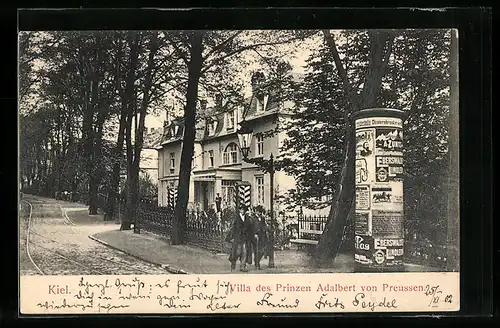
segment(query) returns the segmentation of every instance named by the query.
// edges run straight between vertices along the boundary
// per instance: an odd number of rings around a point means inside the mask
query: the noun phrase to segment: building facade
[[[158,161],[158,154],[157,148],[161,141],[163,133],[162,127],[146,127],[144,133],[144,143],[143,148],[141,152],[140,167],[140,172],[141,176],[146,177],[155,185],[158,185],[159,170]]]
[[[158,184],[159,171],[158,162],[158,153],[157,149],[162,139],[163,129],[162,127],[145,127],[144,134],[144,141],[139,164],[139,176],[142,178],[147,178],[153,184],[157,186]],[[121,168],[120,177],[120,190],[124,189],[125,182],[127,178],[126,161],[126,152],[124,149],[123,154],[123,160],[124,162]]]
[[[236,188],[237,182],[246,181],[251,185],[251,204],[255,207],[260,205],[266,209],[270,209],[270,174],[266,173],[258,166],[244,161],[239,147],[237,131],[239,123],[244,119],[253,128],[253,137],[248,158],[258,158],[269,159],[271,154],[276,158],[283,156],[280,151],[281,146],[286,137],[286,132],[279,129],[291,119],[294,103],[290,101],[280,101],[270,92],[263,92],[261,96],[255,95],[248,99],[245,108],[234,108],[222,111],[221,105],[208,108],[203,104],[197,111],[204,118],[197,123],[191,180],[189,190],[189,208],[204,210],[214,208],[217,195],[221,196],[223,208],[235,206]],[[184,129],[183,119],[176,119],[171,122],[165,122],[162,141],[158,148],[158,204],[165,207],[168,203],[168,189],[177,189]],[[295,187],[295,179],[284,172],[276,171],[274,175],[274,210],[286,212],[286,208],[279,197],[286,197],[287,191]]]

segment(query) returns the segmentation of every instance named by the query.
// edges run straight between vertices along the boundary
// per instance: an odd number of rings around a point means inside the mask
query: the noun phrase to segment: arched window
[[[234,164],[238,163],[238,146],[234,143],[230,143],[226,148],[223,154],[223,164]]]

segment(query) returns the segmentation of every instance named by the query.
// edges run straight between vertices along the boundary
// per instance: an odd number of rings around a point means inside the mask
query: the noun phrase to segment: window
[[[262,134],[258,134],[257,136],[256,134],[256,145],[257,149],[256,154],[259,155],[263,155],[264,153],[264,137]]]
[[[256,185],[256,191],[255,193],[257,197],[256,201],[256,205],[264,205],[264,177],[262,176],[257,176],[255,177]]]
[[[174,174],[175,170],[175,153],[170,153],[170,174]]]
[[[234,111],[230,111],[226,113],[227,117],[227,130],[233,130],[235,126],[235,113]]]
[[[223,154],[223,164],[227,165],[228,164],[236,164],[238,161],[238,146],[234,143],[230,143],[227,147]]]
[[[234,195],[235,189],[235,181],[231,180],[222,180],[221,183],[221,188],[222,196],[221,194],[222,202],[228,205],[233,204],[235,200],[235,193]]]
[[[209,167],[214,167],[214,152],[213,150],[209,150],[208,152],[209,158]]]

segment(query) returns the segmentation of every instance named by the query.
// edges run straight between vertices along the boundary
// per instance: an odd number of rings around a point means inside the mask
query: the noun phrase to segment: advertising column
[[[355,259],[357,271],[403,271],[404,235],[403,178],[403,120],[404,112],[400,110],[377,108],[359,111],[354,115],[355,125],[356,150],[355,165]]]

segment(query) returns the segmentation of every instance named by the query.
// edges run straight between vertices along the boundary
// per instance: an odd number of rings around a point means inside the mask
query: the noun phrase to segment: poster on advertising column
[[[380,210],[403,211],[403,187],[401,183],[396,182],[392,182],[382,186],[379,185],[371,187],[371,210]]]
[[[359,186],[361,184],[369,184],[373,178],[374,170],[374,149],[375,145],[374,143],[375,129],[362,129],[356,132],[356,173],[355,171],[356,186]],[[363,194],[359,196],[364,197]]]
[[[376,182],[382,182],[399,181],[402,179],[403,171],[403,156],[396,156],[375,156],[375,164],[376,178]]]
[[[370,186],[368,185],[359,185],[355,187],[356,195],[356,209],[359,210],[369,210],[370,208]]]
[[[403,134],[402,129],[398,127],[390,128],[384,127],[376,128],[375,137],[375,150],[378,155],[402,155],[403,139]]]

